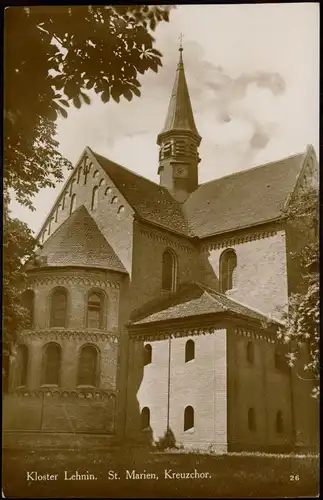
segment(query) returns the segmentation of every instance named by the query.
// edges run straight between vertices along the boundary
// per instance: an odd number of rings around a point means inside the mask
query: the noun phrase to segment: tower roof
[[[188,131],[201,138],[196,127],[193,114],[189,93],[185,75],[184,66],[182,55],[183,48],[180,46],[180,59],[177,68],[175,80],[164,126],[158,137],[159,137],[163,134],[173,131]]]

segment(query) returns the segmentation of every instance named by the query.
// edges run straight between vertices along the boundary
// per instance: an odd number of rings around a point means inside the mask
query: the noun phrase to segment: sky
[[[91,94],[91,104],[80,109],[70,109],[68,119],[58,118],[57,123],[57,138],[60,152],[75,164],[86,146],[116,162],[158,183],[158,147],[155,141],[165,119],[179,56],[179,34],[183,33],[183,59],[196,125],[201,136],[199,174],[200,183],[305,151],[307,145],[312,144],[318,156],[319,142],[319,3],[302,3],[215,5],[181,5],[171,12],[170,23],[160,23],[155,32],[155,46],[163,53],[162,66],[156,75],[153,71],[140,76],[142,96],[129,102],[125,99],[104,104],[96,94]],[[53,189],[43,189],[34,198],[35,211],[22,207],[14,200],[11,205],[12,215],[26,222],[33,231],[38,232],[64,184],[60,183]]]

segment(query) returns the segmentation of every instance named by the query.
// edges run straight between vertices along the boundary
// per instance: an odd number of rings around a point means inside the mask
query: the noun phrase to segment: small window
[[[78,375],[77,379],[78,381],[78,385],[88,385],[93,387],[97,386],[98,370],[98,352],[95,346],[88,345],[81,348],[79,360],[78,371]]]
[[[237,266],[237,258],[236,253],[233,249],[229,249],[224,251],[221,255],[220,260],[220,284],[221,292],[224,293],[229,290],[233,288],[233,284],[234,272]]]
[[[141,415],[141,426],[143,430],[146,429],[150,428],[150,411],[148,407],[144,407],[142,410]]]
[[[70,207],[70,214],[71,214],[75,211],[76,205],[76,194],[73,194],[71,198]]]
[[[185,362],[188,362],[194,359],[195,357],[195,344],[193,340],[189,339],[186,343],[185,348]]]
[[[99,172],[97,169],[93,174],[93,178],[97,178],[99,176]]]
[[[184,415],[184,431],[190,430],[194,428],[194,410],[192,406],[188,406],[185,408]]]
[[[67,293],[66,289],[62,288],[57,288],[53,293],[51,299],[51,310],[50,327],[60,327],[62,328],[66,327],[67,321]]]
[[[249,341],[247,344],[246,350],[246,354],[247,360],[249,364],[254,364],[254,346],[253,342]]]
[[[35,298],[35,294],[33,290],[26,290],[22,295],[22,303],[25,308],[27,313],[26,324],[27,328],[32,328],[34,325],[34,318]]]
[[[111,201],[111,203],[115,204],[119,201],[118,200],[117,196],[114,196]]]
[[[255,432],[256,430],[256,417],[254,408],[249,408],[248,413],[248,427],[250,431]]]
[[[44,346],[43,356],[42,385],[54,385],[59,386],[60,380],[61,356],[61,349],[59,345],[55,343],[50,343]]]
[[[92,193],[92,197],[91,208],[92,210],[96,210],[97,209],[98,201],[98,188],[96,185],[93,189]]]
[[[276,432],[280,434],[283,433],[284,429],[283,415],[281,410],[279,410],[276,415]]]
[[[177,260],[175,254],[171,250],[167,250],[163,252],[162,263],[162,287],[164,290],[175,291],[176,289]]]
[[[144,367],[152,362],[152,347],[150,344],[146,344],[144,347]]]
[[[22,344],[18,347],[16,362],[16,386],[18,387],[22,387],[27,385],[28,360],[28,348],[26,345]]]
[[[125,206],[121,205],[120,206],[118,209],[118,213],[120,213],[124,212],[124,207]]]
[[[103,304],[104,306],[103,294],[100,292],[93,292],[88,296],[87,311],[87,328],[94,329],[99,329],[103,328]]]

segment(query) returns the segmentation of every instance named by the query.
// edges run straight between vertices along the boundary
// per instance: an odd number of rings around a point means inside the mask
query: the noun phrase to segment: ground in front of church
[[[318,496],[319,460],[317,455],[294,455],[244,454],[215,455],[198,453],[150,453],[146,450],[134,449],[99,450],[95,451],[85,450],[9,450],[3,450],[3,476],[2,485],[4,497],[41,498],[47,497],[106,498],[152,498],[157,497],[181,498],[204,498],[289,497],[309,497]]]

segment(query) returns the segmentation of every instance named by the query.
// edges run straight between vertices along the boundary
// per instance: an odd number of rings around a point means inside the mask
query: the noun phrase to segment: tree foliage
[[[105,103],[112,99],[119,103],[121,96],[130,101],[133,96],[140,96],[140,85],[138,75],[150,70],[157,72],[161,62],[161,53],[153,47],[154,39],[151,33],[160,21],[168,21],[170,6],[134,6],[116,5],[112,6],[57,6],[11,7],[6,10],[5,23],[5,118],[4,122],[5,138],[5,167],[4,174],[6,186],[14,189],[18,202],[31,206],[31,195],[61,179],[63,168],[70,165],[58,151],[55,139],[55,121],[58,116],[67,117],[70,104],[79,108],[84,104],[90,104],[89,90],[93,89]]]
[[[299,367],[300,362],[304,364],[300,368],[306,376],[302,378],[313,382],[312,389],[312,397],[319,397],[319,379],[320,359],[319,346],[320,336],[319,325],[320,311],[318,266],[319,260],[319,241],[318,237],[319,217],[319,199],[318,190],[314,187],[309,187],[301,192],[290,204],[286,212],[290,224],[301,236],[303,243],[294,256],[299,259],[301,272],[299,292],[291,295],[289,302],[288,311],[285,316],[285,326],[279,331],[279,336],[289,347],[288,360],[291,367]]]
[[[9,350],[11,349],[15,342],[16,338],[16,332],[26,327],[28,317],[28,313],[21,300],[21,295],[22,289],[26,281],[26,274],[23,270],[23,266],[26,261],[34,252],[36,245],[36,241],[31,231],[26,224],[15,218],[10,217],[10,212],[8,208],[8,195],[5,193],[4,202],[4,230],[3,253],[3,301],[2,316],[3,340]]]
[[[67,117],[70,105],[79,108],[84,104],[90,104],[89,90],[93,89],[105,103],[112,99],[119,103],[121,96],[130,101],[133,96],[140,96],[140,83],[137,76],[149,70],[158,71],[162,54],[155,48],[152,33],[159,22],[168,20],[171,6],[116,5],[112,6],[56,6],[10,7],[5,10],[4,55],[5,84],[4,103],[4,182],[6,193],[4,202],[3,289],[3,323],[4,339],[12,344],[16,338],[16,333],[26,325],[27,315],[20,299],[20,292],[26,278],[22,265],[26,258],[32,255],[36,242],[26,224],[10,216],[9,205],[9,192],[13,192],[18,202],[33,209],[32,198],[41,188],[54,186],[56,182],[62,180],[65,168],[71,168],[71,163],[60,154],[56,138],[56,120],[58,116]]]

